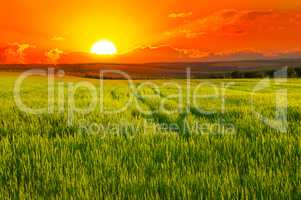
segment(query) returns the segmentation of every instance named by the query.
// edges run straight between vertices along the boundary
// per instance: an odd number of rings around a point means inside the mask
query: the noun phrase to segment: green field
[[[198,92],[207,95],[193,103],[192,94],[188,92],[186,80],[159,80],[149,81],[158,86],[160,90],[145,86],[134,95],[126,80],[105,80],[102,94],[98,80],[69,77],[56,79],[54,89],[55,95],[53,112],[36,115],[27,113],[19,109],[14,100],[14,84],[19,75],[11,73],[0,73],[0,199],[44,199],[69,198],[80,199],[197,199],[203,198],[218,199],[253,199],[257,198],[282,199],[301,199],[301,168],[300,164],[301,154],[301,79],[293,79],[277,82],[271,80],[272,86],[252,94],[253,89],[260,80],[252,79],[222,80],[191,80],[190,87],[193,91],[199,84],[204,83]],[[47,79],[43,77],[32,77],[25,80],[21,90],[22,101],[29,107],[40,108],[47,106]],[[283,88],[287,90],[288,101],[287,112],[288,127],[286,132],[280,131],[263,122],[254,114],[254,110],[269,118],[275,118],[275,94]],[[87,107],[91,101],[91,94],[86,88],[79,88],[72,96],[75,101],[70,101],[70,83],[76,84],[83,81],[89,82],[97,88],[98,99],[104,99],[103,104],[99,102],[92,112],[84,114],[70,111],[70,103],[79,108]],[[165,85],[166,81],[182,85],[183,100],[182,107],[178,108],[178,98],[169,97],[180,93],[174,85]],[[122,107],[133,96],[133,100],[124,112],[112,114],[103,112],[105,110],[115,110]],[[162,112],[158,109],[161,99],[165,99],[164,108],[175,113]],[[143,80],[133,81],[136,88],[145,84]],[[224,101],[221,97],[222,86],[231,83],[224,91]],[[202,128],[192,128],[196,125],[207,125]],[[70,119],[70,113],[75,114]],[[197,108],[202,108],[202,113]]]

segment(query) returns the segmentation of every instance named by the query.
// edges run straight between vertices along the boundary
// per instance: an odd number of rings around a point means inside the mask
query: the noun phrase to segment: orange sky
[[[97,57],[89,54],[89,50],[94,42],[103,38],[114,41],[120,54],[109,60],[121,62],[143,62],[176,61],[219,59],[243,56],[270,56],[282,54],[295,54],[301,50],[301,0],[267,0],[263,1],[247,0],[221,0],[217,1],[207,0],[168,0],[160,1],[148,0],[144,1],[138,0],[87,0],[83,1],[75,0],[63,0],[59,1],[49,0],[17,0],[0,0],[0,63],[61,63],[107,61],[106,59]]]

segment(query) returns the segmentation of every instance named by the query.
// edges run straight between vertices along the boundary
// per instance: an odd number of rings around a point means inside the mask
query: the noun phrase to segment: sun
[[[93,45],[90,51],[91,51],[92,54],[103,55],[113,55],[117,53],[117,49],[113,42],[112,42],[108,40],[100,40],[93,44]]]

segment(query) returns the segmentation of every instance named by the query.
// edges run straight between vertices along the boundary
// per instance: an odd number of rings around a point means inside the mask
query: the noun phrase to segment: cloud
[[[65,40],[65,38],[60,36],[54,36],[54,37],[50,39],[53,41],[61,41]]]
[[[243,20],[245,20],[254,21],[254,20],[262,18],[266,16],[270,16],[276,14],[276,12],[270,11],[245,11],[240,14],[240,18]]]
[[[165,31],[164,35],[168,38],[182,37],[190,39],[200,37],[206,35],[207,37],[212,36],[243,36],[249,33],[252,35],[256,35],[252,33],[259,32],[263,33],[269,32],[271,35],[273,31],[281,30],[285,32],[285,29],[290,30],[297,30],[296,25],[301,25],[301,12],[286,12],[267,10],[269,11],[245,10],[238,10],[230,9],[228,10],[223,10],[219,11],[205,17],[201,18],[179,25],[173,29]],[[279,32],[275,35],[281,35]],[[288,34],[287,30],[284,34]]]
[[[197,49],[177,49],[177,51],[182,52],[186,57],[186,61],[193,61],[191,62],[199,61],[204,62],[225,61],[231,61],[252,60],[261,60],[268,59],[266,60],[281,59],[300,59],[301,57],[301,50],[299,51],[292,51],[280,52],[268,53],[261,51],[253,49],[243,49],[235,51],[221,52],[212,52],[204,51]]]
[[[202,58],[203,60],[208,61],[228,61],[247,60],[256,60],[267,59],[268,57],[264,55],[264,53],[254,50],[238,50],[240,51],[227,52],[215,53],[211,53],[206,56],[207,57]]]
[[[28,44],[20,44],[18,45],[17,54],[18,54],[20,58],[20,62],[23,63],[24,63],[24,51],[30,47],[32,46]]]
[[[27,50],[30,48],[34,48],[34,46],[29,44],[24,43],[18,44],[20,43],[9,43],[11,44],[6,44],[1,46],[0,49],[0,62],[3,63],[25,63],[26,50]]]
[[[191,12],[180,12],[176,13],[171,13],[167,16],[170,18],[186,18],[192,16],[193,13]]]
[[[59,59],[60,59],[61,55],[62,53],[63,55],[63,51],[62,51],[58,49],[50,49],[52,50],[48,50],[45,54],[45,55],[48,59],[49,63],[51,63],[56,64]]]
[[[196,62],[203,61],[225,61],[246,60],[252,60],[265,59],[269,57],[263,53],[255,50],[251,50],[247,49],[243,50],[224,52],[215,52],[205,51],[198,49],[185,49],[171,48],[173,49],[180,53],[182,59],[186,61]],[[274,55],[274,58],[278,58],[278,55]],[[271,55],[270,58],[272,58]]]
[[[288,52],[279,52],[272,55],[270,57],[274,58],[287,59],[294,59],[299,58],[300,60],[301,56],[301,51],[290,51]]]
[[[57,62],[60,58],[63,53],[64,52],[58,49],[51,49],[49,50],[40,48],[30,44],[22,43],[11,43],[9,44],[1,44],[0,47],[0,64],[47,64],[45,63],[52,64],[56,64]]]
[[[138,63],[159,62],[180,61],[184,61],[188,59],[188,58],[184,51],[182,51],[167,45],[161,45],[157,46],[147,46],[138,48],[126,54],[122,55],[118,58],[118,61],[122,62],[133,63]]]
[[[60,58],[57,61],[57,63],[66,64],[83,63],[91,63],[104,62],[100,57],[93,55],[89,54],[91,53],[79,52],[67,52],[60,54]],[[111,62],[107,60],[106,60],[105,62]]]
[[[182,48],[177,48],[167,45],[161,45],[157,46],[149,46],[138,48],[118,58],[117,62],[132,63],[138,63],[161,62],[204,62],[227,61],[254,60],[275,59],[288,59],[301,58],[301,51],[295,51],[279,52],[269,53],[255,49],[241,49],[233,51],[211,51],[199,49],[189,48],[186,49]]]
[[[238,12],[237,10],[222,10],[220,13],[221,17],[225,19],[227,19],[232,18],[236,16]]]
[[[6,59],[5,54],[5,50],[2,46],[0,49],[0,64],[6,63],[5,62]]]
[[[300,59],[301,57],[301,51],[296,51],[278,52],[268,53],[261,51],[255,50],[249,49],[251,50],[245,49],[247,50],[241,50],[229,52],[210,53],[206,56],[199,59],[205,61],[229,61],[250,60],[261,60],[265,59],[269,60],[282,59]]]
[[[231,50],[225,51],[214,51],[195,48],[176,48],[168,45],[148,46],[141,47],[125,54],[114,57],[108,59],[82,52],[64,52],[57,48],[45,50],[28,44],[16,44],[0,45],[0,63],[5,64],[16,64],[20,63],[27,64],[65,64],[88,63],[114,62],[119,63],[139,63],[162,62],[187,62],[222,61],[250,60],[267,59],[286,59],[301,58],[301,51],[267,52],[254,49],[243,49],[232,51]]]

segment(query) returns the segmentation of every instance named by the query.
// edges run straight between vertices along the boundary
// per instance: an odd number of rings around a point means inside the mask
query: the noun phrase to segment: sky
[[[298,57],[301,53],[301,0],[267,0],[263,1],[253,0],[166,0],[162,1],[144,0],[87,0],[83,1],[75,0],[63,0],[59,1],[49,0],[9,0],[0,0],[0,63],[56,63],[117,62],[137,63],[146,62],[162,62],[223,60],[250,59],[285,57]],[[90,53],[91,46],[102,38],[112,41],[118,50],[118,54],[110,57],[97,56]]]

